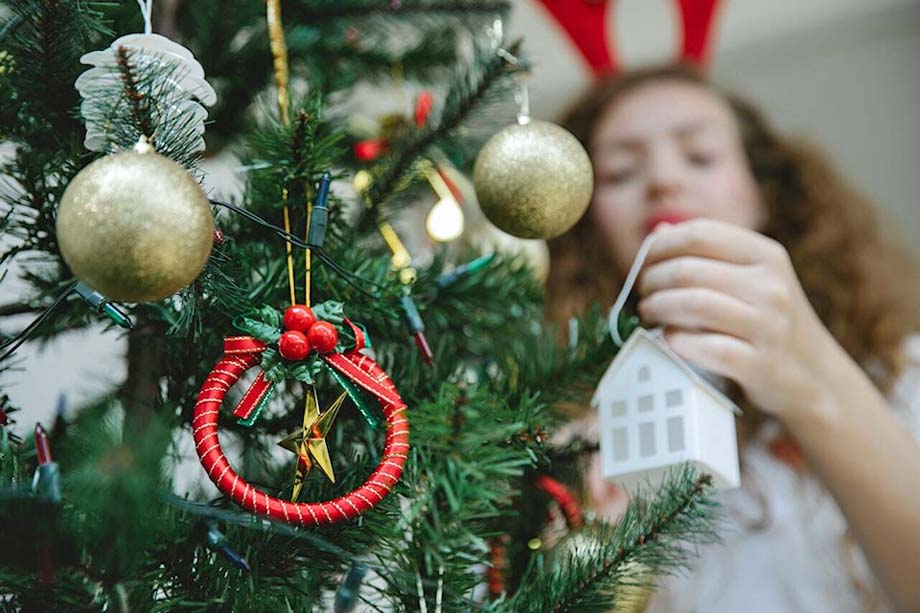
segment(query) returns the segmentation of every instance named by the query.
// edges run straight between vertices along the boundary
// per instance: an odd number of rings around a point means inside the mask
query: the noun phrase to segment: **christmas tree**
[[[576,497],[556,478],[576,480],[586,445],[552,448],[549,437],[565,418],[558,405],[582,403],[615,352],[599,311],[571,324],[568,343],[543,322],[543,290],[524,259],[479,250],[467,239],[411,255],[393,225],[437,189],[446,201],[462,198],[450,169],[469,174],[483,142],[514,119],[503,114],[527,71],[522,46],[501,36],[508,3],[473,0],[304,0],[280,2],[169,2],[151,16],[150,2],[130,3],[18,0],[0,8],[0,137],[15,148],[2,170],[3,264],[20,263],[31,293],[4,297],[0,314],[36,316],[26,329],[4,329],[0,375],[14,380],[17,346],[104,321],[128,335],[127,376],[122,385],[46,428],[25,422],[0,388],[0,603],[13,610],[120,611],[432,610],[569,611],[610,608],[687,561],[686,543],[713,539],[715,515],[708,478],[680,470],[648,497],[637,496],[616,526],[582,516]],[[347,103],[368,85],[401,87],[412,101],[407,115],[390,114],[362,131]],[[231,151],[244,171],[242,197],[234,203],[203,195],[201,160]],[[546,510],[563,517],[567,534],[551,551]],[[203,466],[179,461],[182,447],[194,446]],[[176,472],[198,471],[184,481],[200,484],[182,492]]]

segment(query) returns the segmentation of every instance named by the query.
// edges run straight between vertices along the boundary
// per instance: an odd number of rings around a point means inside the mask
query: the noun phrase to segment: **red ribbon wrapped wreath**
[[[409,423],[405,413],[406,407],[387,374],[370,358],[359,352],[364,345],[364,334],[346,319],[354,332],[357,342],[355,348],[345,353],[327,353],[321,358],[332,368],[376,397],[381,403],[387,428],[385,445],[381,461],[363,485],[346,495],[329,501],[313,503],[297,503],[270,496],[256,489],[235,472],[222,451],[217,432],[218,416],[226,393],[246,371],[260,363],[261,355],[268,347],[265,343],[249,336],[227,337],[224,343],[224,354],[204,382],[197,400],[192,425],[197,454],[209,477],[225,495],[252,513],[266,516],[292,524],[320,526],[351,520],[374,507],[390,492],[401,476],[409,447]],[[261,372],[233,412],[239,417],[247,417],[268,393],[273,385]]]

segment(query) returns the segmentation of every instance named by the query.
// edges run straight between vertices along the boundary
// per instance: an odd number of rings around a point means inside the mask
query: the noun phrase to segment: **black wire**
[[[289,537],[307,541],[316,547],[345,560],[356,561],[355,555],[318,535],[273,520],[235,511],[214,507],[208,504],[189,500],[164,491],[157,491],[156,496],[166,503],[180,510],[199,517],[216,520],[237,525],[244,528],[283,534]],[[375,568],[382,569],[380,565],[374,564]]]
[[[78,283],[74,281],[34,320],[23,330],[15,336],[7,340],[0,344],[0,349],[10,348],[0,357],[0,361],[5,360],[17,350],[40,325],[48,318],[58,305],[66,299],[74,290]]]
[[[380,287],[379,285],[367,279],[365,279],[347,270],[342,267],[326,254],[324,250],[313,247],[313,253],[318,256],[320,260],[328,266],[335,272],[345,279],[351,286],[371,298],[376,299],[380,299],[380,294],[366,289],[358,285],[357,281],[372,283],[376,286]]]
[[[380,297],[379,293],[373,292],[362,287],[358,282],[363,283],[378,289],[382,289],[386,286],[365,278],[345,269],[338,264],[320,247],[308,243],[304,240],[267,221],[256,214],[244,208],[217,200],[211,199],[212,204],[223,207],[271,231],[279,237],[297,247],[310,250],[317,255],[319,259],[354,288],[368,296],[375,299]]]

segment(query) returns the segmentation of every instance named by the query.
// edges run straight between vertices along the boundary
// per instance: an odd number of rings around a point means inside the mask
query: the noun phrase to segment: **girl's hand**
[[[785,249],[777,242],[751,230],[712,220],[697,219],[674,226],[658,227],[639,282],[639,315],[646,324],[665,326],[665,340],[676,353],[699,367],[736,381],[756,406],[783,419],[796,410],[821,407],[827,398],[833,369],[852,361],[824,327],[805,296]]]

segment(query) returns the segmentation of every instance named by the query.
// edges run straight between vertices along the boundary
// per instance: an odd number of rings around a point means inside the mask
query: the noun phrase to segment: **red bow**
[[[381,382],[385,376],[384,371],[375,363],[359,352],[365,345],[365,334],[347,318],[344,320],[352,330],[356,341],[354,348],[344,353],[328,353],[321,356],[328,366],[334,369],[351,381],[372,394],[381,401],[396,406],[403,404],[395,389],[385,386]],[[242,421],[248,421],[257,409],[268,397],[274,385],[264,377],[264,370],[260,372],[242,398],[234,411],[234,415]],[[258,356],[268,348],[264,342],[249,336],[227,337],[224,342],[224,354],[245,358]]]

